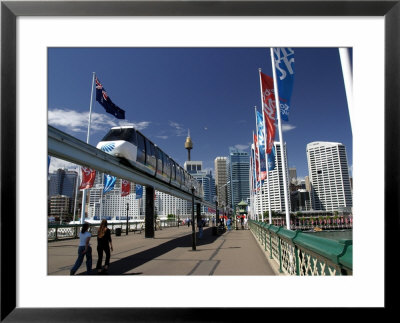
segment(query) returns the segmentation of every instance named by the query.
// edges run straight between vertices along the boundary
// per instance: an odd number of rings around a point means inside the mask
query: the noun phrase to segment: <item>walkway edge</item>
[[[272,259],[270,259],[269,252],[265,250],[263,245],[261,243],[256,237],[253,232],[253,231],[250,230],[250,233],[251,231],[253,237],[257,243],[257,245],[258,245],[265,256],[267,261],[271,267],[275,274],[275,275],[280,276],[288,276],[287,274],[282,272],[283,273],[279,272],[279,266],[276,261],[275,261]]]

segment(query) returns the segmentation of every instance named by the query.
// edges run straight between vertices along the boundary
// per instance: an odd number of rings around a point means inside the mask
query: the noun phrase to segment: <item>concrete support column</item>
[[[154,188],[150,186],[146,186],[145,212],[145,238],[154,238],[154,192],[155,194]]]

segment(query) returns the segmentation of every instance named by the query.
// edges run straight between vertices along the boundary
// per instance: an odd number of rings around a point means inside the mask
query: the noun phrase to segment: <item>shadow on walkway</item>
[[[157,246],[141,252],[133,254],[127,257],[111,262],[109,268],[108,275],[139,275],[143,273],[128,273],[129,271],[169,252],[177,248],[187,248],[192,251],[192,233],[186,235],[161,244]],[[212,227],[203,230],[203,239],[198,239],[198,233],[196,230],[196,246],[211,244],[221,236],[212,235]],[[78,275],[84,275],[88,272],[84,272]],[[96,274],[95,269],[92,274]]]

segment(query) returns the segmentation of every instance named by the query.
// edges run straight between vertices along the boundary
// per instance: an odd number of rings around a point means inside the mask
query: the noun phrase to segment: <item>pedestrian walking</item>
[[[89,223],[85,222],[82,227],[80,234],[80,239],[78,249],[78,257],[73,267],[70,271],[70,275],[74,275],[81,265],[85,256],[86,256],[86,260],[87,274],[91,274],[92,262],[92,249],[89,243],[91,237],[91,233],[88,231],[89,227]]]
[[[204,220],[202,219],[201,218],[198,222],[199,234],[199,239],[202,239],[203,235]]]
[[[231,218],[228,218],[226,223],[227,225],[228,231],[232,230],[231,229]]]
[[[100,227],[98,231],[97,240],[97,247],[98,259],[96,267],[98,275],[100,272],[107,273],[108,271],[110,259],[110,248],[112,252],[113,250],[112,241],[111,237],[111,233],[110,229],[107,228],[107,220],[103,219],[100,225]],[[102,270],[102,265],[103,251],[106,255],[105,264],[102,272],[101,268]]]
[[[190,220],[191,219],[187,218],[187,226],[190,227]]]
[[[243,231],[244,227],[244,216],[241,216],[240,220],[241,224],[241,228]]]

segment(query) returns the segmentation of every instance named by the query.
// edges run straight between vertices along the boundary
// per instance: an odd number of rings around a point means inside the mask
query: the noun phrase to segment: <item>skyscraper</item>
[[[226,157],[218,157],[214,159],[215,175],[215,183],[217,191],[218,203],[219,206],[227,206],[228,204],[228,158]]]
[[[347,209],[348,211],[352,206],[352,197],[346,152],[344,144],[333,142],[312,142],[307,145],[307,155],[309,174],[311,188],[310,197],[313,210],[323,210],[330,211]]]
[[[289,167],[289,183],[297,184],[297,171],[295,167],[291,167],[290,169]]]
[[[236,209],[237,204],[241,202],[242,200],[246,201],[250,197],[249,178],[250,158],[248,153],[241,151],[236,148],[230,147],[229,160],[229,173],[231,192],[230,196],[230,200],[229,205],[234,209]]]
[[[196,173],[192,173],[192,175],[198,182],[202,184],[203,193],[203,197],[205,201],[212,203],[215,195],[215,181],[210,170],[210,172],[203,171],[199,171]]]
[[[255,201],[256,210],[258,214],[262,214],[264,212],[269,210],[269,200],[271,203],[271,211],[281,212],[285,212],[285,203],[283,177],[283,171],[281,157],[281,147],[280,142],[274,142],[275,150],[275,164],[276,168],[268,173],[269,177],[269,189],[267,184],[267,180],[265,180],[263,185],[262,190],[256,192]],[[285,149],[284,153],[286,166],[286,170],[288,170],[287,163],[287,154]],[[288,202],[290,212],[290,197],[288,196],[289,201]],[[287,183],[288,193],[289,191],[289,183]],[[268,199],[268,194],[270,194],[270,199]],[[286,178],[289,178],[288,173]]]
[[[58,169],[57,171],[49,175],[49,198],[56,196],[65,196],[69,198],[68,209],[64,211],[67,212],[72,213],[73,211],[74,202],[76,189],[76,183],[78,175],[76,171],[71,171],[64,169]]]

